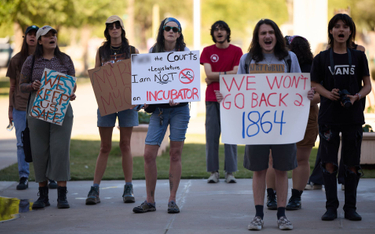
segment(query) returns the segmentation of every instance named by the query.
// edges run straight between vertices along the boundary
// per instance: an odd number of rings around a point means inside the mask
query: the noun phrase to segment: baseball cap
[[[40,28],[35,25],[33,25],[28,27],[27,28],[25,32],[25,36],[27,34],[32,30],[38,31],[37,30]]]
[[[36,32],[36,37],[38,40],[40,36],[42,36],[46,35],[49,31],[53,30],[56,34],[58,32],[55,29],[48,25],[46,25],[38,29],[37,34]]]
[[[123,21],[122,20],[119,16],[115,15],[113,15],[107,18],[109,19],[106,20],[106,24],[110,24],[115,22],[118,21],[119,21],[122,28],[123,29],[125,30],[124,27]]]

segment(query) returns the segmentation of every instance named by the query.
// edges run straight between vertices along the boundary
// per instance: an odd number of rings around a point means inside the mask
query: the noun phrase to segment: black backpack
[[[249,67],[251,63],[252,59],[252,54],[250,53],[248,53],[245,60],[245,70],[247,74],[249,71]],[[289,52],[288,55],[283,59],[285,63],[286,65],[287,63],[287,73],[289,73],[291,68],[291,58]]]

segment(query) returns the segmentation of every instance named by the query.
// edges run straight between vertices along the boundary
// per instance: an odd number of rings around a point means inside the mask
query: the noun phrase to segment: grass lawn
[[[93,180],[96,160],[99,150],[100,142],[97,136],[83,136],[72,139],[71,144],[71,174],[72,180]],[[206,179],[210,175],[206,171],[205,144],[203,144],[204,140],[204,135],[187,135],[187,139],[182,154],[182,178],[187,179]],[[106,171],[102,180],[120,180],[124,179],[121,164],[120,150],[118,144],[115,134],[114,137],[113,146],[109,158]],[[162,156],[157,157],[158,179],[167,179],[169,167],[169,151],[167,150]],[[242,167],[244,150],[244,146],[238,146],[238,170],[235,174],[236,178],[251,178],[253,173]],[[17,163],[0,171],[0,181],[18,181],[18,172]],[[134,157],[133,162],[133,179],[144,179],[144,162],[143,157]],[[224,146],[220,145],[219,153],[220,163],[220,174],[223,179],[224,176],[223,164],[224,160]],[[310,162],[311,168],[313,168],[317,152],[317,148],[313,148],[310,158]],[[375,170],[364,170],[365,178],[375,178]],[[34,175],[33,166],[30,166],[30,180],[34,180]],[[289,171],[289,176],[292,174]]]

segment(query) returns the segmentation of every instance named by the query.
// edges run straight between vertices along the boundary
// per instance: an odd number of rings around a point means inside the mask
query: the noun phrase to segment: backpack
[[[252,58],[252,54],[249,52],[246,57],[245,62],[245,69],[246,73],[248,73],[250,64],[251,64]],[[291,58],[289,53],[288,51],[288,55],[283,59],[285,63],[287,66],[287,73],[289,73],[291,68]]]

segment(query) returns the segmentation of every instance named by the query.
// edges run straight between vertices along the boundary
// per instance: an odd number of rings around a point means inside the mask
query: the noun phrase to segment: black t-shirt
[[[322,51],[314,58],[311,73],[311,80],[322,85],[330,92],[333,88],[337,88],[341,90],[345,89],[352,95],[358,93],[362,87],[363,76],[369,76],[369,70],[366,55],[361,51],[349,49],[352,58],[351,67],[349,65],[348,53],[340,54],[333,53],[334,68],[331,69],[330,50]],[[321,101],[318,120],[319,124],[335,125],[356,124],[364,124],[364,117],[363,113],[364,107],[364,101],[357,101],[349,108],[343,107],[339,101],[332,101],[322,96],[321,97]]]

